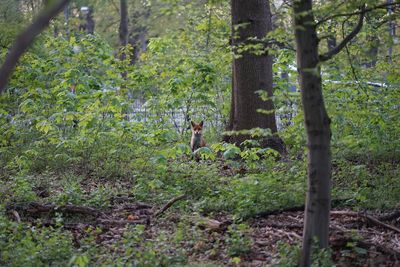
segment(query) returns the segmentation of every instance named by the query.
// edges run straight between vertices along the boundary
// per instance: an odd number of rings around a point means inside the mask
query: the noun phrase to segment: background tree
[[[400,200],[399,168],[400,152],[399,98],[400,94],[400,45],[388,30],[389,21],[398,26],[400,9],[386,6],[376,9],[376,5],[387,4],[388,0],[326,1],[312,1],[313,20],[306,21],[307,10],[298,17],[305,24],[295,28],[303,34],[311,33],[299,46],[305,112],[302,108],[298,79],[294,34],[292,1],[270,1],[275,26],[267,35],[236,46],[237,56],[246,52],[262,56],[268,43],[268,55],[273,56],[274,102],[279,134],[286,144],[286,154],[279,156],[275,150],[261,147],[251,140],[240,147],[219,141],[230,112],[232,63],[230,0],[152,0],[128,1],[129,31],[135,31],[131,26],[144,26],[146,31],[142,48],[134,66],[116,56],[121,48],[118,28],[121,21],[120,0],[75,0],[70,3],[70,39],[63,29],[65,18],[60,14],[21,58],[5,90],[0,96],[0,245],[0,266],[138,265],[167,266],[202,264],[209,265],[266,265],[295,266],[299,262],[297,241],[301,240],[302,222],[308,163],[307,153],[312,153],[312,162],[316,164],[315,153],[327,150],[320,134],[328,128],[315,127],[315,120],[331,118],[332,194],[335,216],[330,217],[336,229],[328,234],[332,249],[312,252],[313,265],[333,266],[378,265],[396,266],[400,257],[398,204]],[[29,5],[45,2],[41,0],[12,0],[17,3],[5,16],[0,32],[12,38],[16,32],[12,28],[23,28],[38,14]],[[202,159],[198,162],[191,161],[187,117],[197,122],[204,119],[206,128],[204,134],[208,147],[195,152]],[[89,3],[93,6],[97,34],[89,35],[78,30],[80,9]],[[341,43],[358,24],[363,2],[369,15],[359,34],[346,43]],[[371,59],[371,32],[379,41],[374,67],[365,66]],[[312,234],[324,233],[308,214],[306,225],[315,227]],[[11,49],[11,41],[0,49],[0,61],[4,60]],[[322,175],[318,166],[310,165],[310,176]],[[321,193],[319,186],[327,181],[319,180],[309,193]],[[311,197],[309,203],[329,202],[324,194],[322,201]],[[307,150],[306,127],[313,143]],[[327,44],[326,37],[335,36],[336,43]],[[155,210],[165,210],[159,217],[154,216]],[[373,224],[370,216],[385,224]],[[343,51],[327,62],[341,47]],[[264,132],[243,130],[242,134]],[[237,31],[247,25],[239,22]],[[327,222],[324,212],[319,221]],[[390,46],[393,54],[387,57]],[[310,206],[317,213],[319,207]]]
[[[232,95],[230,117],[229,125],[227,129],[233,131],[249,130],[255,128],[259,128],[270,129],[271,133],[277,132],[274,107],[272,99],[272,58],[268,53],[263,41],[272,28],[269,2],[261,0],[251,0],[249,1],[231,0],[232,26],[232,47],[235,54],[232,67]],[[249,138],[248,134],[236,134],[226,138],[230,142],[238,144]],[[264,95],[264,99],[260,96]]]
[[[141,53],[145,52],[147,49],[147,42],[149,38],[149,21],[151,13],[151,7],[145,4],[140,6],[130,14],[131,22],[129,26],[129,34],[128,43],[132,46],[133,50],[133,54],[131,60],[131,64],[134,65],[137,61]]]
[[[65,33],[67,38],[69,39],[70,35],[70,9],[70,3],[66,5],[63,12],[64,14],[64,22],[65,20],[64,27]]]
[[[121,48],[125,48],[128,43],[128,9],[127,0],[120,0],[120,16],[119,35],[119,39]],[[126,51],[122,51],[120,57],[123,61],[126,57]]]
[[[48,25],[51,19],[57,15],[65,6],[70,0],[60,0],[56,2],[47,4],[44,9],[26,30],[19,34],[13,46],[7,56],[3,64],[0,69],[0,93],[3,92],[7,83],[8,79],[11,75],[19,59],[23,54],[29,47],[33,42],[36,36],[40,34]]]
[[[82,22],[81,23],[79,26],[79,30],[86,32],[88,34],[94,34],[95,22],[93,18],[93,7],[83,7],[81,10],[81,14],[80,12]]]

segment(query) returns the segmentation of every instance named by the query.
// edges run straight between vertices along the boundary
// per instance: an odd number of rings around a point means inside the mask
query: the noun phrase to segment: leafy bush
[[[37,227],[13,222],[6,218],[3,208],[0,212],[0,247],[2,248],[0,252],[0,265],[5,266],[53,266],[57,265],[64,266],[68,265],[68,263],[74,252],[72,244],[72,237],[70,233],[62,231],[61,229],[57,230]]]
[[[227,247],[228,253],[231,256],[239,256],[244,255],[250,252],[251,250],[252,241],[250,237],[248,236],[249,228],[246,224],[239,224],[237,225],[233,225],[229,226],[228,231],[228,235],[229,235],[226,240]]]

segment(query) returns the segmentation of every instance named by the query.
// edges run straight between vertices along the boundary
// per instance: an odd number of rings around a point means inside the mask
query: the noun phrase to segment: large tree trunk
[[[301,0],[293,2],[294,14],[294,23],[297,51],[297,62],[299,73],[302,99],[307,137],[308,153],[308,188],[306,201],[304,225],[302,255],[300,266],[310,266],[311,262],[312,244],[314,238],[316,238],[320,248],[327,248],[329,239],[329,219],[331,199],[331,164],[330,141],[331,132],[330,129],[330,120],[327,114],[323,100],[321,80],[321,73],[319,65],[318,48],[318,41],[314,19],[312,11],[312,0]]]
[[[262,43],[262,40],[272,28],[269,2],[264,0],[231,0],[232,16],[232,43],[235,54],[232,71],[232,96],[230,122],[227,129],[233,131],[247,130],[258,127],[271,129],[272,133],[276,133],[277,129],[275,117],[274,106],[272,100],[272,59],[267,52],[256,54],[252,51],[238,52],[238,47],[248,44]],[[236,135],[226,138],[227,141],[238,144],[249,138],[247,135]],[[264,102],[256,92],[260,90],[265,90],[270,98]],[[270,111],[270,114],[264,114],[257,111],[261,109]]]

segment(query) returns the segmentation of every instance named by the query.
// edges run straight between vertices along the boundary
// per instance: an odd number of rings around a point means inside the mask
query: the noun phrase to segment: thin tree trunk
[[[316,238],[320,248],[328,248],[329,226],[329,217],[331,201],[331,181],[330,120],[327,114],[323,100],[321,78],[321,71],[319,66],[318,41],[315,23],[312,11],[312,0],[301,0],[294,2],[294,24],[297,49],[297,63],[299,71],[301,91],[308,148],[308,188],[306,202],[304,225],[302,254],[300,266],[311,266],[312,245],[313,239]]]
[[[128,42],[128,11],[127,0],[120,0],[120,16],[119,35],[120,47],[123,48],[127,46]],[[122,51],[120,58],[121,60],[125,60],[126,58],[126,51]]]
[[[93,8],[91,7],[90,6],[89,11],[86,17],[86,30],[87,34],[94,34],[95,23],[93,19]]]
[[[19,59],[25,52],[33,42],[36,36],[40,34],[49,24],[50,20],[55,17],[58,13],[62,11],[65,6],[70,0],[61,0],[50,5],[46,6],[42,12],[34,19],[33,23],[29,26],[20,34],[18,36],[0,69],[0,94],[4,91],[9,78],[13,72],[16,65]]]
[[[396,34],[396,25],[392,18],[390,18],[388,23],[389,33],[389,34],[391,38],[395,38]],[[392,62],[393,50],[393,45],[390,45],[388,51],[388,53],[389,61]],[[393,13],[393,6],[389,6],[388,9],[388,13],[390,17]],[[387,4],[393,4],[393,0],[387,0]]]
[[[327,37],[327,44],[328,50],[330,50],[334,48],[335,46],[336,48],[337,43],[336,38],[333,34],[335,33],[331,32],[330,33],[331,35]]]
[[[79,31],[83,31],[87,33],[88,34],[94,34],[95,23],[93,19],[93,9],[92,7],[88,7],[88,8],[86,11],[86,13],[81,12],[79,16],[81,22],[78,26]]]
[[[69,18],[70,20],[70,9],[69,4],[67,4],[64,9],[65,28],[65,33],[68,40],[70,37]]]
[[[365,63],[365,66],[368,68],[372,68],[376,66],[377,61],[380,42],[378,37],[374,35],[372,35],[367,37],[367,41],[370,46],[367,53],[369,61]]]
[[[228,130],[238,131],[243,130],[247,130],[258,127],[271,129],[271,133],[276,133],[277,129],[275,117],[274,106],[272,100],[272,57],[266,52],[257,55],[252,51],[248,51],[238,54],[237,49],[240,46],[257,42],[261,42],[272,27],[269,1],[261,0],[231,0],[232,14],[232,30],[233,34],[232,43],[234,51],[236,54],[233,64],[232,83],[232,99],[230,120]],[[246,135],[236,135],[224,139],[234,143],[239,144],[250,136]],[[266,91],[269,98],[267,101],[263,101],[257,92],[261,90]],[[270,111],[270,114],[263,114],[259,112],[260,109]]]
[[[147,49],[147,44],[148,26],[146,25],[147,26],[140,25],[140,23],[141,19],[143,21],[147,21],[150,15],[150,9],[148,6],[143,12],[137,12],[133,14],[132,18],[133,22],[133,26],[130,31],[130,36],[128,42],[132,45],[133,51],[131,59],[131,65],[135,65],[137,60],[139,59],[141,53],[146,51]],[[135,25],[136,23],[140,26]]]

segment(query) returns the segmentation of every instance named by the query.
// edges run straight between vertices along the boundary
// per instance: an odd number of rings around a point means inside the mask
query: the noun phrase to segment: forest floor
[[[132,231],[136,225],[145,225],[135,246],[146,251],[150,247],[157,253],[168,254],[173,257],[180,253],[188,260],[190,266],[276,266],[279,255],[298,254],[303,225],[303,212],[301,207],[264,213],[259,216],[245,220],[247,227],[243,229],[239,228],[231,215],[223,213],[214,214],[210,216],[187,212],[179,212],[174,206],[187,196],[181,195],[163,205],[154,205],[138,202],[130,195],[118,195],[111,198],[107,208],[95,208],[84,205],[66,205],[44,204],[49,192],[40,188],[35,191],[44,201],[15,204],[6,206],[9,217],[18,222],[23,222],[42,227],[57,227],[72,233],[74,245],[78,249],[89,235],[103,252],[111,254],[123,250],[122,243],[127,233]],[[400,211],[395,211],[386,213],[356,212],[349,209],[334,209],[331,214],[330,239],[333,260],[337,266],[400,266]],[[64,222],[58,226],[56,218],[59,213],[63,214]],[[85,183],[83,188],[89,192],[95,184]],[[279,266],[292,266],[296,263],[290,262],[285,264]]]
[[[276,161],[272,159],[267,167],[251,169],[234,161],[230,165],[225,161],[206,161],[196,162],[190,159],[176,159],[161,165],[137,165],[133,174],[124,176],[104,176],[79,169],[56,172],[49,171],[4,179],[0,192],[4,197],[0,202],[0,245],[4,249],[0,257],[0,265],[15,266],[41,266],[45,265],[88,266],[297,266],[303,230],[305,179],[305,164],[299,160]],[[330,226],[330,251],[317,251],[313,258],[313,266],[400,266],[400,221],[398,175],[397,162],[381,165],[349,161],[339,162],[334,163],[333,197]],[[32,259],[37,260],[29,265],[24,265]]]

